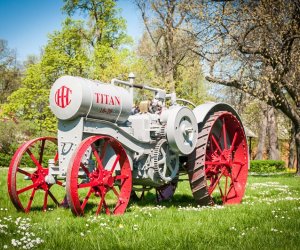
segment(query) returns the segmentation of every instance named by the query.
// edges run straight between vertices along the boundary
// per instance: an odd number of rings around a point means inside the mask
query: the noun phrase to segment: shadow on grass
[[[141,207],[151,206],[155,206],[159,205],[167,207],[180,207],[193,206],[197,206],[197,204],[193,197],[194,196],[183,194],[175,194],[171,199],[162,201],[157,203],[156,196],[154,193],[147,192],[149,193],[145,194],[144,198],[139,200],[135,200],[131,199],[128,208],[131,206],[135,205]],[[217,205],[221,205],[222,201],[221,197],[214,197],[214,203]]]

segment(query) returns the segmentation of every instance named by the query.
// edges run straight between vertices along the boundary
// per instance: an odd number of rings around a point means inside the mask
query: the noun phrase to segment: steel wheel
[[[48,206],[59,205],[58,196],[63,198],[64,194],[63,189],[56,189],[57,185],[49,184],[44,180],[48,174],[48,159],[54,159],[56,163],[58,161],[57,146],[57,142],[56,138],[50,137],[41,137],[28,141],[18,148],[11,161],[8,173],[8,190],[10,198],[16,208],[21,211],[28,212],[33,209],[40,207],[45,211]],[[62,186],[61,181],[53,180],[60,186]]]
[[[66,185],[68,201],[73,213],[78,216],[83,216],[86,211],[93,211],[97,215],[103,211],[107,214],[123,214],[128,204],[132,187],[132,178],[130,164],[125,150],[119,142],[110,136],[93,136],[82,141],[73,155],[68,168]]]
[[[230,112],[223,111],[214,113],[209,118],[199,130],[198,141],[195,151],[188,157],[189,177],[191,187],[195,200],[202,205],[208,205],[218,202],[225,204],[231,204],[240,203],[244,194],[248,173],[248,151],[246,137],[243,129],[238,119]]]

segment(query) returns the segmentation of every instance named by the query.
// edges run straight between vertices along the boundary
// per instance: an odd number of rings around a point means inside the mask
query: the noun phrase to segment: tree
[[[140,11],[147,32],[143,37],[144,43],[149,44],[150,51],[142,50],[148,54],[146,55],[150,60],[155,61],[155,71],[163,80],[167,82],[172,92],[176,90],[176,81],[179,67],[187,63],[186,60],[191,54],[191,48],[196,41],[184,30],[189,28],[188,23],[184,22],[186,17],[186,7],[189,1],[185,0],[181,1],[172,1],[164,0],[166,1],[154,0],[149,1],[141,0],[136,0],[135,2]]]
[[[0,39],[0,104],[2,104],[6,101],[8,96],[19,86],[21,73],[16,60],[16,55],[15,51],[8,48],[8,46],[7,41],[3,40]]]
[[[64,21],[63,26],[61,31],[55,31],[53,34],[49,35],[49,40],[44,50],[41,61],[37,63],[32,63],[29,59],[21,87],[10,95],[8,98],[8,103],[2,106],[4,115],[8,116],[12,115],[32,122],[38,127],[40,131],[45,130],[52,132],[56,130],[56,120],[49,108],[49,104],[48,103],[50,88],[56,79],[61,76],[66,74],[71,75],[86,76],[87,74],[89,62],[86,54],[85,45],[81,36],[82,23],[68,18]]]
[[[203,85],[202,68],[197,56],[191,51],[195,46],[196,41],[192,35],[189,24],[186,21],[187,13],[186,11],[189,5],[189,1],[169,1],[153,0],[149,1],[137,0],[134,2],[140,11],[145,27],[145,32],[138,46],[138,54],[142,59],[146,61],[149,71],[153,72],[153,82],[172,92],[176,91],[181,98],[185,98],[198,104],[207,98],[205,89]]]
[[[202,44],[205,51],[201,50],[200,52],[205,54],[210,65],[210,71],[206,78],[208,81],[221,84],[239,89],[267,103],[271,106],[281,111],[290,119],[294,126],[297,152],[297,164],[298,174],[300,174],[300,89],[299,81],[300,77],[300,4],[299,0],[295,1],[274,0],[263,0],[259,1],[241,1],[214,3],[210,3],[206,17],[199,15],[200,11],[194,10],[191,14],[194,23],[198,23],[198,25],[210,23],[209,30],[210,43]],[[204,34],[195,33],[195,36],[199,37]],[[202,14],[204,6],[200,6]]]
[[[87,41],[94,47],[99,44],[105,44],[112,48],[117,48],[130,38],[125,34],[126,27],[126,23],[124,18],[118,16],[119,11],[116,7],[116,0],[64,0],[64,4],[63,9],[67,14],[71,16],[77,11],[81,14],[88,15],[89,19],[89,28],[83,34]]]

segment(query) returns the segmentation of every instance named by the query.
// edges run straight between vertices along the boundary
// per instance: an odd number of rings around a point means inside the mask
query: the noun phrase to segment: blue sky
[[[59,30],[62,22],[66,16],[62,13],[61,8],[63,5],[63,0],[0,0],[0,39],[4,39],[8,41],[8,46],[13,49],[17,49],[17,58],[20,62],[26,59],[27,55],[34,54],[38,55],[43,45],[47,44],[47,35],[55,30]],[[136,41],[140,38],[143,28],[142,22],[137,9],[131,2],[130,0],[118,0],[118,7],[122,9],[122,15],[127,21],[127,30],[129,35],[133,37]]]

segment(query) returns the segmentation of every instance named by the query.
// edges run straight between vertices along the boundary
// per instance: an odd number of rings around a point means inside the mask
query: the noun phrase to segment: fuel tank
[[[58,119],[65,120],[71,120],[81,116],[109,121],[116,123],[122,123],[127,120],[131,112],[133,101],[131,96],[128,91],[124,88],[91,80],[78,77],[68,76],[63,76],[56,80],[51,89],[49,100],[51,109]]]

